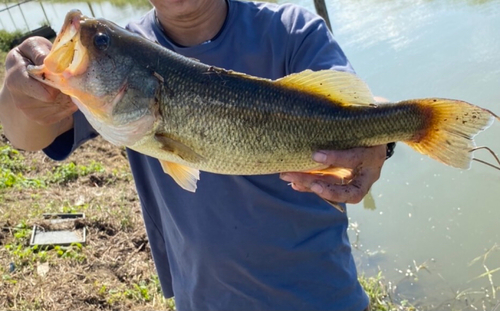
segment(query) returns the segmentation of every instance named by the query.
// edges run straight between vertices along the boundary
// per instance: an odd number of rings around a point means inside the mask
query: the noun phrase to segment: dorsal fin
[[[318,95],[325,97],[335,103],[344,106],[349,106],[353,105],[360,106],[376,106],[373,96],[367,85],[359,78],[355,75],[350,73],[331,70],[324,70],[318,71],[306,70],[302,72],[289,75],[275,81],[276,83],[285,87],[291,88]]]

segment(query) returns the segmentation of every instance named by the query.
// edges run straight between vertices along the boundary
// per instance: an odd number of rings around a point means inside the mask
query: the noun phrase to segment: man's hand
[[[350,203],[355,204],[360,202],[368,192],[374,182],[378,180],[386,157],[386,145],[374,146],[376,147],[359,148],[337,151],[319,151],[314,154],[313,158],[316,162],[327,165],[331,167],[347,169],[348,173],[342,176],[338,175],[321,175],[293,172],[280,174],[282,179],[292,184],[292,188],[298,191],[307,192],[314,192],[324,199],[333,202]]]
[[[3,88],[0,93],[0,121],[3,125],[5,134],[15,146],[28,150],[37,150],[43,148],[52,142],[54,138],[68,130],[72,127],[72,115],[77,109],[68,96],[61,93],[57,90],[30,78],[26,69],[28,65],[40,65],[49,52],[52,44],[46,39],[39,37],[34,37],[28,39],[8,53],[6,60],[6,75]]]
[[[35,37],[26,40],[20,45],[8,53],[6,60],[6,71],[5,86],[9,91],[14,100],[16,107],[22,111],[30,119],[42,125],[48,125],[56,123],[69,116],[77,110],[77,107],[73,104],[68,96],[62,94],[57,90],[51,87],[41,83],[29,77],[26,69],[28,65],[41,65],[49,52],[52,44],[46,39],[39,37]]]

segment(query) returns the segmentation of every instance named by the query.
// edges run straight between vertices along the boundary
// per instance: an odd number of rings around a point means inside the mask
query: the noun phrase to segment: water
[[[407,299],[418,305],[433,305],[435,310],[474,310],[471,304],[483,311],[482,300],[486,300],[484,310],[492,310],[495,303],[500,301],[500,271],[492,274],[492,281],[498,292],[493,300],[492,286],[487,277],[474,278],[486,272],[482,260],[471,263],[473,259],[484,254],[489,249],[500,244],[500,210],[498,202],[500,187],[500,172],[475,162],[471,170],[463,171],[444,166],[399,143],[395,155],[385,165],[380,180],[373,186],[372,193],[376,207],[374,211],[364,209],[362,204],[348,207],[351,223],[360,230],[358,248],[354,251],[360,270],[371,276],[381,269],[389,282],[397,286],[393,295],[400,299]],[[410,98],[433,97],[445,97],[465,100],[500,113],[500,1],[420,0],[338,0],[327,2],[334,33],[358,73],[370,86],[374,94],[396,101]],[[500,153],[500,121],[477,137],[478,145],[487,145]],[[500,267],[500,250],[490,252],[484,264],[490,270]],[[477,157],[493,162],[493,158],[486,152],[476,152]],[[300,4],[313,10],[312,1],[301,0]],[[356,230],[350,230],[351,241],[356,241]],[[426,268],[417,272],[417,267],[423,264]]]
[[[485,260],[472,261],[500,243],[500,210],[498,202],[500,187],[500,172],[475,162],[471,170],[463,171],[444,166],[399,144],[393,157],[385,165],[380,179],[373,187],[371,194],[377,209],[368,211],[363,205],[370,205],[368,201],[348,208],[351,221],[350,237],[356,246],[354,252],[360,271],[372,276],[381,270],[392,287],[391,294],[396,300],[406,299],[418,306],[423,305],[435,310],[493,310],[495,303],[500,300],[500,271],[492,274],[492,282],[498,292],[494,298],[491,284],[487,277],[475,278],[486,272],[500,267],[500,250],[489,252]],[[447,97],[465,100],[500,113],[500,0],[487,1],[459,0],[327,0],[330,17],[335,35],[357,72],[370,86],[374,94],[385,97],[393,101],[423,97]],[[105,17],[123,25],[148,10],[129,6],[118,8],[104,3],[92,5],[95,15]],[[78,8],[86,15],[92,15],[87,3],[59,4],[44,2],[44,6],[53,28],[59,31],[64,16],[69,9]],[[500,153],[500,123],[495,123],[490,129],[477,137],[478,145],[487,145]],[[38,2],[23,6],[30,28],[37,28],[45,20]],[[10,17],[0,12],[0,27],[9,29]],[[12,10],[17,26],[24,27],[20,13]],[[300,4],[314,11],[311,0],[295,0]],[[492,157],[485,152],[476,152],[477,156],[492,162]]]
[[[88,16],[103,17],[113,21],[119,25],[124,26],[132,19],[139,17],[150,9],[150,6],[140,7],[135,6],[131,4],[117,8],[109,3],[94,3],[90,4],[86,2],[60,3],[56,3],[51,1],[43,1],[41,5],[38,1],[33,1],[22,5],[21,7],[14,7],[7,11],[0,12],[0,29],[11,31],[19,30],[25,32],[28,30],[33,30],[39,27],[43,24],[47,23],[47,19],[53,29],[58,32],[62,26],[66,13],[73,9],[79,9],[84,14]],[[4,3],[0,4],[0,10],[7,6],[11,6],[14,2],[10,3]],[[42,9],[42,5],[48,18],[46,19]]]

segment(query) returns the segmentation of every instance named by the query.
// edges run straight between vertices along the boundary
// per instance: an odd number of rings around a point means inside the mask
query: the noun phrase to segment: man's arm
[[[39,65],[50,51],[51,43],[44,38],[34,37],[25,41],[19,46],[10,51],[7,56],[5,64],[6,68],[6,75],[3,86],[0,92],[0,122],[7,137],[15,147],[31,151],[43,149],[52,143],[56,137],[73,128],[73,113],[78,109],[66,95],[29,77],[25,67],[29,65]]]

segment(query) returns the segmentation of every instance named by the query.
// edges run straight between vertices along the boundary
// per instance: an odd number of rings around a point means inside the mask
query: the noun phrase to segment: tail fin
[[[489,127],[493,122],[494,118],[500,119],[500,118],[490,111],[463,101],[433,98],[427,99],[411,100],[406,103],[418,104],[428,119],[427,131],[420,136],[417,141],[410,141],[404,142],[417,151],[445,164],[458,168],[469,169],[472,159],[472,149],[475,147],[474,136]]]

